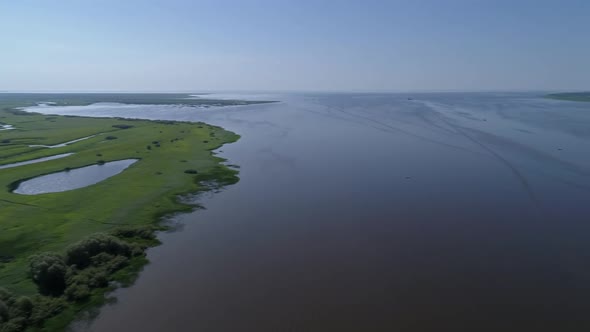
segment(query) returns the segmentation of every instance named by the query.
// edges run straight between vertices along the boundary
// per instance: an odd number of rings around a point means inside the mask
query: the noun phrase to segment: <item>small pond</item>
[[[100,182],[113,176],[121,172],[137,161],[137,159],[129,159],[110,162],[100,165],[93,165],[67,171],[63,171],[33,178],[22,182],[14,191],[14,193],[26,195],[33,195],[66,191],[85,187]]]
[[[11,130],[15,128],[11,125],[5,124],[1,124],[0,122],[0,131],[7,130]]]

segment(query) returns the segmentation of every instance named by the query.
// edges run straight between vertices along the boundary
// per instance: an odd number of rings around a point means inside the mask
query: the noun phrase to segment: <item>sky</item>
[[[0,91],[322,91],[429,91],[590,90],[590,1],[584,0],[510,0],[414,0],[410,1],[262,0],[35,0],[0,0]]]

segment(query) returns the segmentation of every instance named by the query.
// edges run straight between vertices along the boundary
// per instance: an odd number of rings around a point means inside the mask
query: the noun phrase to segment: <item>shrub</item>
[[[0,301],[8,302],[8,301],[12,299],[13,295],[7,290],[5,288],[1,288],[0,286]]]
[[[118,138],[115,136],[108,136],[104,138],[107,140],[114,140]]]
[[[1,143],[6,144],[11,143],[11,140],[9,139],[3,139],[1,142]]]
[[[42,296],[36,296],[34,301],[35,305],[31,314],[28,321],[30,325],[36,325],[40,324],[47,319],[58,314],[64,309],[65,305],[65,301],[61,298],[54,298]]]
[[[34,306],[34,304],[31,299],[25,296],[22,296],[17,299],[14,305],[16,313],[20,316],[29,317],[31,314],[33,310]]]
[[[197,170],[191,169],[187,169],[189,170],[185,170],[184,173],[189,174],[197,174],[198,172]]]
[[[24,317],[16,317],[5,323],[0,326],[2,332],[20,332],[25,330],[26,325],[27,321]]]
[[[65,294],[67,299],[71,301],[81,301],[87,299],[90,295],[90,289],[87,285],[83,284],[72,284],[65,290],[64,294]]]
[[[104,265],[105,270],[109,273],[112,273],[128,265],[129,261],[128,257],[123,256],[119,255],[110,260],[107,264]]]
[[[92,257],[91,258],[91,265],[96,266],[100,266],[105,264],[112,260],[114,257],[114,255],[109,254],[105,252],[102,252]]]
[[[103,271],[99,271],[94,273],[93,272],[92,276],[89,281],[88,285],[93,288],[100,288],[108,286],[109,279],[107,274]]]
[[[103,160],[98,160],[97,163],[99,165],[104,165],[106,162]]]
[[[8,307],[4,301],[0,300],[0,322],[5,322],[9,320],[9,312]]]
[[[39,287],[40,292],[44,294],[55,295],[60,295],[63,291],[65,287],[65,277],[67,269],[63,259],[60,255],[53,253],[44,253],[38,255],[32,256],[30,260],[30,269],[32,278]]]
[[[116,125],[112,125],[112,127],[120,129],[128,129],[133,127],[132,125],[118,124]]]
[[[131,252],[130,246],[116,237],[105,234],[97,234],[91,236],[72,245],[66,250],[66,263],[69,265],[75,265],[81,268],[84,268],[92,263],[92,257],[101,253],[105,253],[113,255],[118,255],[129,256]]]
[[[127,227],[122,227],[117,229],[112,232],[113,235],[122,238],[132,238],[151,239],[155,239],[154,228],[149,226],[135,227],[129,226]]]

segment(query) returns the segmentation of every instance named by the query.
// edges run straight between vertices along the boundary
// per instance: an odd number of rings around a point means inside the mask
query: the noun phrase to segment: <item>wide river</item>
[[[248,97],[279,100],[280,103],[206,109],[183,107],[101,104],[85,107],[45,108],[48,113],[201,121],[216,124],[243,136],[237,143],[221,147],[219,155],[240,166],[240,183],[200,198],[206,209],[174,218],[182,230],[161,235],[164,244],[149,251],[150,262],[134,286],[115,292],[119,302],[103,307],[94,322],[76,324],[76,330],[93,331],[489,331],[590,331],[590,103],[546,100],[533,93],[450,93],[446,94],[291,94]]]

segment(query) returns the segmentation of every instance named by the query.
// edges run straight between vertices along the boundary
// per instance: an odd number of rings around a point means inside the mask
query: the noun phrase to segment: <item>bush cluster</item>
[[[118,124],[116,125],[112,125],[112,127],[120,129],[128,129],[133,127],[132,125]]]
[[[76,265],[77,268],[84,268],[92,264],[95,256],[102,254],[113,256],[121,255],[119,256],[129,257],[131,253],[131,248],[129,244],[112,235],[104,234],[96,234],[80,241],[69,247],[66,252],[65,263],[68,265]]]
[[[88,237],[68,247],[64,254],[46,253],[35,255],[30,258],[30,276],[37,285],[40,293],[33,297],[19,297],[5,290],[0,288],[0,332],[23,331],[31,327],[40,326],[47,319],[59,313],[71,302],[80,302],[89,299],[95,289],[108,287],[114,273],[129,265],[131,257],[144,255],[146,247],[155,240],[154,227],[124,227],[107,234],[100,233]]]
[[[62,311],[65,306],[65,301],[61,298],[42,296],[38,295],[33,297],[18,296],[0,287],[0,332],[12,332],[23,331],[28,327],[40,325],[44,321]]]

